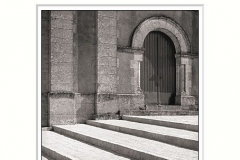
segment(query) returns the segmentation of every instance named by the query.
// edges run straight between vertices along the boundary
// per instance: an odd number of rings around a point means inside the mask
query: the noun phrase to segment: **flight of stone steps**
[[[55,125],[51,131],[42,131],[42,159],[47,160],[95,160],[134,159],[159,160],[198,160],[198,154],[199,145],[198,140],[198,116],[130,116],[124,115],[121,120],[88,120],[86,124],[66,125]]]

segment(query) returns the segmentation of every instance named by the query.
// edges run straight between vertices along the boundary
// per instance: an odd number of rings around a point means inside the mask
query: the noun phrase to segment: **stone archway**
[[[168,36],[170,37],[173,42],[175,47],[176,53],[175,58],[176,56],[176,96],[175,100],[176,104],[187,105],[195,105],[195,97],[191,95],[193,94],[191,93],[192,85],[192,61],[191,48],[190,43],[186,34],[179,24],[169,18],[162,16],[158,17],[152,17],[147,19],[140,23],[136,29],[135,29],[132,40],[132,48],[142,49],[145,37],[152,31],[160,31],[164,33]],[[140,66],[139,68],[139,72],[138,72],[140,75]],[[140,83],[140,78],[139,79],[138,86]]]

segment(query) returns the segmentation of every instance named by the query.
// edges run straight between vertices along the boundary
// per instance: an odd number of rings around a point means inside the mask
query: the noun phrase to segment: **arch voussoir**
[[[170,19],[166,17],[160,16],[162,17],[152,17],[142,22],[136,29],[133,36],[132,43],[132,47],[138,48],[142,48],[144,40],[148,33],[152,31],[161,31],[165,33],[171,38],[174,43],[176,50],[179,53],[189,53],[191,52],[190,48],[190,44],[188,39],[184,31],[183,30],[177,23]]]

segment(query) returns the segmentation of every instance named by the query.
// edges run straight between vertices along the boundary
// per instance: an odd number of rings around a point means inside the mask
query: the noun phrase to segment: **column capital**
[[[138,48],[130,47],[118,46],[117,49],[118,52],[124,52],[136,54],[143,54],[145,50],[144,48]]]
[[[191,59],[199,57],[198,56],[198,54],[186,53],[181,53],[179,54],[175,54],[175,58],[191,58]]]

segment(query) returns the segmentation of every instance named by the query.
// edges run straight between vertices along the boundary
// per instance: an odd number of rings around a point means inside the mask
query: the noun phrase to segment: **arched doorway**
[[[144,43],[145,39],[150,32],[155,31],[159,31],[167,35],[173,42],[176,54],[175,55],[176,73],[175,71],[176,83],[175,87],[176,93],[175,100],[175,104],[180,105],[195,105],[195,97],[191,94],[192,86],[192,58],[190,42],[185,32],[179,24],[167,17],[161,16],[157,17],[151,17],[145,20],[138,25],[134,32],[132,39],[132,43],[131,45],[133,49],[136,56],[136,61],[139,61],[139,67],[134,67],[136,68],[134,74],[135,79],[140,79],[134,82],[136,87],[136,91],[141,92],[141,71],[140,62],[142,59],[138,57],[140,51],[142,54],[142,48],[144,48]]]
[[[176,53],[174,45],[171,39],[165,34],[159,31],[151,31],[146,37],[144,41],[143,48],[144,46],[145,51],[143,55],[143,60],[140,64],[140,86],[145,96],[145,104],[175,104],[176,86],[176,62],[175,55]]]

